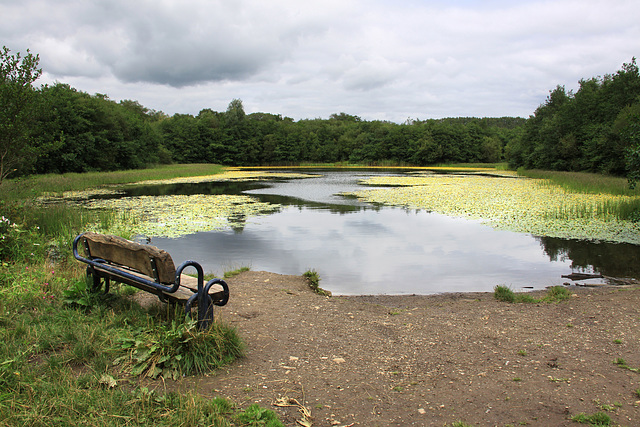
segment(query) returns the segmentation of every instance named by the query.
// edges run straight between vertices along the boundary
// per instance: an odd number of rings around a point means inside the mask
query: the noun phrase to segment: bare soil
[[[640,426],[640,374],[632,369],[640,367],[640,287],[574,288],[571,300],[559,303],[513,304],[495,301],[492,293],[448,294],[429,296],[321,296],[312,292],[303,277],[249,271],[228,280],[232,296],[227,306],[216,309],[222,320],[235,326],[246,343],[246,357],[221,370],[200,378],[185,378],[177,384],[177,388],[195,390],[208,397],[223,396],[243,407],[255,402],[277,411],[287,427],[309,420],[316,426],[444,426],[460,420],[470,425],[506,425],[578,426],[570,418],[579,413],[607,412],[615,425]],[[622,357],[631,370],[613,363]],[[311,418],[304,418],[301,406],[310,412]],[[274,406],[287,401],[293,406]]]

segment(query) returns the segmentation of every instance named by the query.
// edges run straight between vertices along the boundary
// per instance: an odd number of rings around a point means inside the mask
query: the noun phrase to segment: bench
[[[204,284],[204,273],[200,264],[194,261],[185,261],[176,269],[171,256],[165,251],[152,246],[138,243],[117,236],[86,232],[75,237],[73,244],[73,256],[79,261],[87,264],[87,276],[91,281],[91,291],[98,292],[104,283],[105,288],[104,293],[108,293],[111,281],[126,284],[156,295],[163,302],[177,303],[185,305],[185,315],[190,316],[195,302],[198,315],[198,326],[205,329],[213,320],[213,306],[224,306],[229,298],[228,284],[220,279],[213,279]],[[192,267],[197,271],[197,278],[183,273],[184,269]],[[84,255],[80,254],[78,245],[81,245]]]

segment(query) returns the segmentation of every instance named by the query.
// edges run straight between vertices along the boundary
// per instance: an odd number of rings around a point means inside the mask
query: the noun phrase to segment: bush
[[[552,302],[559,302],[571,298],[572,293],[567,289],[561,286],[556,286],[549,288],[548,292],[542,299],[538,299],[527,293],[515,293],[508,287],[499,285],[494,288],[494,296],[496,300],[504,302],[515,303],[529,303]]]
[[[512,303],[516,301],[515,293],[508,287],[499,285],[494,288],[494,296],[496,300],[504,302],[508,302]]]
[[[201,374],[209,372],[242,356],[243,352],[243,345],[234,328],[215,322],[208,329],[198,331],[196,319],[174,319],[169,326],[154,327],[148,330],[140,330],[131,337],[122,338],[118,345],[119,349],[125,350],[127,354],[115,360],[113,365],[118,364],[135,376],[147,376],[153,378],[160,377],[177,379],[183,375]]]

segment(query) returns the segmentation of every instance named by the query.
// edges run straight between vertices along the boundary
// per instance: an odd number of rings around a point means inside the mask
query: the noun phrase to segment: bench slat
[[[172,283],[175,279],[176,269],[170,254],[165,251],[149,245],[144,245],[116,236],[99,234],[90,232],[85,232],[83,238],[88,245],[92,258],[100,258],[113,263],[130,267],[145,274],[154,280],[154,273],[149,259],[154,259],[156,265],[158,277],[161,283],[168,284]]]

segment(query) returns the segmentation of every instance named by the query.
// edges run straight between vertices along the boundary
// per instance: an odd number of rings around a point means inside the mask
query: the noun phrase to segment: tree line
[[[574,93],[559,85],[551,91],[545,102],[539,106],[525,124],[520,138],[510,142],[506,154],[511,167],[568,171],[584,171],[623,176],[628,175],[631,180],[637,180],[640,169],[640,73],[634,57],[631,62],[623,64],[622,69],[613,74],[580,80],[578,90]]]
[[[426,165],[445,162],[498,162],[504,160],[504,147],[517,136],[525,120],[520,118],[470,118],[418,121],[402,124],[380,121],[367,121],[344,113],[332,114],[329,119],[295,120],[278,115],[265,113],[245,114],[241,100],[233,99],[224,113],[204,108],[198,115],[178,114],[171,116],[145,108],[136,101],[115,102],[100,94],[92,95],[79,91],[66,84],[60,83],[40,89],[38,95],[43,105],[34,126],[33,145],[41,148],[33,157],[24,159],[22,173],[55,173],[97,171],[138,168],[159,163],[217,163],[227,165],[292,165],[304,162],[315,163],[348,162],[370,164],[389,162],[397,164]]]
[[[580,81],[580,88],[574,95],[559,85],[529,119],[513,117],[491,118],[460,118],[409,120],[401,124],[384,121],[369,121],[341,112],[326,118],[295,120],[277,114],[261,113],[246,114],[241,100],[233,99],[223,113],[204,108],[197,115],[183,114],[168,115],[145,107],[133,100],[115,102],[103,94],[90,95],[63,83],[33,87],[42,72],[38,67],[39,57],[28,52],[26,56],[14,55],[5,47],[0,53],[0,178],[33,174],[116,170],[140,168],[155,164],[208,162],[229,165],[292,165],[302,163],[326,163],[393,164],[422,166],[454,162],[499,162],[507,160],[512,167],[570,170],[587,170],[619,175],[639,168],[638,135],[640,104],[640,79],[635,59],[613,75]]]

